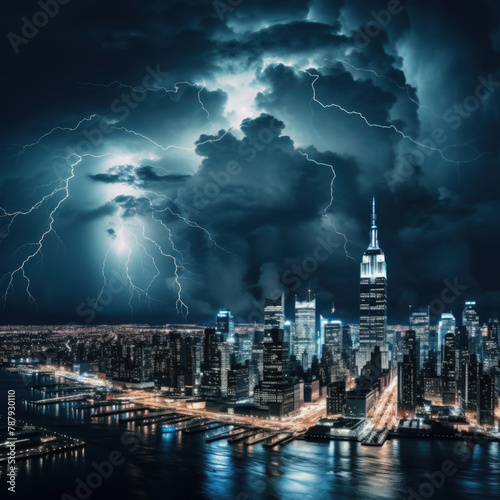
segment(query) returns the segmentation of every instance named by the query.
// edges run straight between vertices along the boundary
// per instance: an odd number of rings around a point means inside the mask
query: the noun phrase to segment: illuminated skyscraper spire
[[[387,309],[387,271],[384,253],[379,246],[377,225],[376,220],[375,199],[373,197],[371,222],[370,243],[362,258],[360,278],[360,347],[356,361],[358,368],[362,368],[366,362],[370,360],[371,354],[375,346],[379,346],[382,352],[386,353],[383,357],[383,368],[388,368],[388,363],[386,341]]]
[[[376,223],[375,197],[373,197],[372,208],[372,213],[371,234],[371,238],[369,248],[379,248],[378,241],[378,231]]]

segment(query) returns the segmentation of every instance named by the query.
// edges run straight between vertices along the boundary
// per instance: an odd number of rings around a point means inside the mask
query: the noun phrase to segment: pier
[[[107,400],[105,401],[92,403],[81,405],[75,408],[76,409],[81,410],[85,410],[89,409],[98,408],[110,407],[119,405],[130,404],[130,400]]]
[[[103,417],[135,412],[143,412],[154,409],[154,408],[142,406],[135,406],[137,407],[123,408],[116,410],[111,410],[103,412],[97,412],[91,413],[91,417],[94,418]]]
[[[231,424],[214,421],[203,424],[199,424],[198,426],[194,426],[183,430],[183,433],[189,433],[187,434],[195,433],[206,432],[230,425]]]
[[[278,445],[284,443],[286,444],[295,438],[294,433],[290,431],[291,432],[280,432],[280,433],[264,442],[263,446],[267,448],[271,448]]]
[[[164,412],[166,411],[162,412],[155,412],[149,413],[145,415],[127,417],[121,418],[122,423],[123,422],[136,422],[138,423],[142,421],[146,421],[149,419],[154,420],[152,419],[157,419],[159,417],[165,417],[177,415],[175,412],[170,411]]]
[[[61,384],[60,388],[54,389],[50,389],[50,388],[44,391],[47,394],[53,394],[66,393],[82,391],[90,391],[94,390],[94,387],[89,385],[84,385],[76,384],[72,385],[68,384]]]
[[[37,401],[23,400],[36,406],[40,406],[54,404],[66,403],[71,402],[84,401],[93,395],[89,393],[85,393],[81,394],[69,396],[63,396],[55,398],[51,398]]]
[[[274,437],[278,435],[281,431],[274,432],[266,431],[264,432],[260,432],[250,437],[244,441],[245,446],[246,445],[253,445]]]
[[[48,383],[34,384],[30,384],[26,386],[29,390],[30,389],[42,390],[46,388],[51,388],[63,385],[66,386],[69,384],[60,384],[53,382],[55,383]]]
[[[244,433],[248,430],[247,429],[246,427],[236,426],[232,430],[227,432],[223,432],[213,436],[207,436],[206,438],[206,442],[208,443],[223,439],[227,439]]]
[[[372,446],[382,446],[385,442],[389,434],[389,430],[386,425],[383,429],[373,429],[367,437],[362,441],[361,445]]]
[[[228,438],[228,443],[230,444],[234,444],[241,441],[251,437],[261,432],[261,429],[251,429],[243,432],[238,435],[234,435]]]
[[[188,424],[187,422],[188,422],[196,418],[197,417],[189,416],[185,416],[183,417],[179,417],[179,419],[174,422],[175,421],[172,421],[167,424],[162,426],[162,432],[165,433],[171,433],[181,431],[185,429],[189,428],[190,425],[194,425],[192,423]],[[176,424],[184,422],[186,423],[184,424],[179,426]],[[195,424],[198,425],[199,421]],[[174,425],[169,425],[172,424]]]

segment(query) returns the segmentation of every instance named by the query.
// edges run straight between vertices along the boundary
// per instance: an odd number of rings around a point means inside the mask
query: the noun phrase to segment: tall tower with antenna
[[[386,340],[387,318],[387,273],[385,255],[379,246],[377,220],[374,196],[372,206],[370,238],[370,243],[363,255],[360,276],[360,328],[359,332],[360,344],[359,355],[356,363],[359,369],[370,359],[370,355],[375,346],[379,346],[383,353],[387,351]],[[383,365],[387,365],[387,361],[383,361]]]

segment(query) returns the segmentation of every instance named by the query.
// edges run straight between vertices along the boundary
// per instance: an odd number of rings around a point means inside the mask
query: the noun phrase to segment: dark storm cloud
[[[78,212],[77,219],[81,221],[103,220],[102,219],[115,214],[117,210],[117,207],[111,203],[108,203],[96,208],[88,210],[79,210]]]
[[[107,173],[94,174],[90,174],[88,177],[94,181],[103,183],[108,184],[121,183],[130,185],[135,183],[135,178],[133,174],[133,167],[129,165],[122,165],[110,168]]]
[[[111,184],[121,184],[143,188],[151,186],[160,186],[164,184],[166,188],[173,184],[182,183],[191,177],[190,175],[178,174],[168,174],[161,175],[157,173],[157,169],[150,165],[146,165],[138,167],[134,167],[130,165],[121,165],[112,167],[105,173],[93,174],[89,174],[89,178],[98,183]]]
[[[121,195],[116,197],[113,201],[120,207],[121,211],[121,216],[124,218],[128,218],[146,214],[151,211],[151,203],[149,199],[145,198],[128,195]]]
[[[277,279],[266,276],[270,270],[280,278],[287,269],[300,263],[313,252],[319,241],[333,243],[332,258],[322,266],[322,272],[311,276],[311,281],[320,287],[339,293],[338,282],[348,269],[345,265],[345,255],[342,248],[344,241],[327,222],[323,212],[330,202],[330,185],[333,173],[328,164],[334,164],[337,176],[343,177],[345,193],[338,193],[337,214],[330,212],[331,218],[338,228],[358,233],[358,226],[348,213],[353,211],[352,195],[357,189],[355,180],[359,169],[354,161],[341,158],[332,153],[321,153],[311,147],[301,151],[324,166],[308,161],[295,147],[290,137],[283,135],[284,123],[269,115],[263,114],[256,118],[244,120],[241,126],[244,136],[240,141],[228,133],[222,141],[200,145],[196,152],[204,157],[198,171],[187,183],[175,201],[184,211],[192,210],[198,222],[213,231],[222,246],[228,245],[233,252],[244,258],[243,263],[238,257],[230,258],[213,250],[209,245],[199,245],[191,251],[200,266],[217,270],[218,275],[245,280],[237,286],[247,294],[232,297],[228,292],[226,279],[206,282],[210,289],[210,302],[214,308],[218,303],[230,300],[237,315],[244,315],[248,307],[241,298],[248,300],[248,295],[260,298],[262,293],[256,284],[266,282],[266,293],[270,282]],[[206,293],[200,285],[193,287],[187,284],[186,291],[198,299]],[[282,282],[279,289],[285,289],[291,298],[291,293]],[[342,270],[333,271],[340,261]]]
[[[42,312],[33,319],[67,318],[85,294],[90,296],[102,287],[101,261],[116,233],[108,219],[120,215],[128,221],[150,219],[153,203],[140,194],[142,189],[160,193],[152,202],[163,211],[157,218],[172,228],[175,241],[190,258],[192,274],[184,286],[194,319],[209,316],[220,306],[230,306],[245,320],[257,299],[283,285],[282,274],[312,254],[319,238],[331,238],[342,245],[301,285],[315,288],[323,311],[334,298],[341,313],[357,318],[359,267],[344,252],[342,233],[348,236],[347,250],[358,262],[367,244],[371,195],[377,195],[381,245],[388,259],[390,318],[405,316],[408,302],[427,304],[439,295],[443,280],[457,278],[468,285],[467,294],[494,310],[500,291],[489,269],[496,258],[499,216],[498,128],[500,47],[499,8],[495,2],[402,1],[397,13],[387,16],[387,0],[245,1],[221,13],[211,0],[178,2],[92,1],[70,3],[15,55],[5,37],[3,47],[10,77],[2,80],[4,141],[1,186],[2,205],[11,211],[28,209],[71,170],[71,161],[56,163],[84,144],[89,154],[76,168],[70,195],[54,225],[68,247],[68,259],[57,253],[57,237],[50,235],[45,253],[57,255],[56,263],[30,269]],[[28,217],[19,216],[9,233],[4,226],[1,249],[11,260],[26,239],[35,241],[47,226],[47,215],[65,193],[59,190],[58,197],[46,201]],[[231,80],[243,77],[256,85],[254,105],[237,131],[229,111]],[[466,160],[459,164],[444,160],[441,152],[421,149],[392,130],[368,127],[360,116],[346,112],[361,112],[369,121],[385,126],[393,125],[418,142],[431,140],[438,128],[446,138],[440,145],[448,159]],[[21,32],[21,17],[33,15],[34,3],[21,0],[10,6],[3,33]],[[16,159],[14,144],[31,143],[55,126],[71,127],[90,114],[98,115],[73,133],[58,131]],[[204,231],[179,219],[166,207],[207,229],[230,254],[217,248]],[[166,320],[171,310],[166,307],[141,316],[143,321]],[[490,82],[487,97],[475,106],[475,90],[480,82]],[[300,69],[320,76],[315,84],[317,100],[335,105],[326,109],[311,100],[313,78]],[[335,168],[334,201],[328,211],[334,230],[323,213],[330,202],[331,168]],[[110,317],[129,320],[126,304],[120,309],[118,302]],[[18,293],[11,302],[14,320],[24,298]],[[164,242],[156,224],[145,229]],[[421,160],[409,166],[408,155],[413,152]],[[164,91],[185,80],[176,93]],[[235,128],[221,139],[217,130]],[[174,143],[185,149],[163,149]],[[321,164],[308,162],[300,151]],[[198,159],[188,151],[194,146]]]
[[[112,228],[110,228],[106,230],[106,231],[112,239],[116,239],[117,237],[116,231]]]
[[[190,175],[170,174],[160,175],[156,172],[152,166],[146,165],[136,169],[135,173],[138,179],[144,182],[159,183],[173,183],[182,182],[190,178]]]

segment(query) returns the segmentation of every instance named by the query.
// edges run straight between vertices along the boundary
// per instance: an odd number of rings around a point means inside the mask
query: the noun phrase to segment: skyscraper
[[[339,377],[341,370],[343,333],[342,322],[338,320],[325,320],[323,326],[325,337],[321,361],[321,378],[324,384],[328,385]]]
[[[475,411],[478,405],[478,397],[479,383],[480,379],[483,374],[483,364],[478,362],[476,353],[470,356],[470,361],[461,367],[462,371],[461,383],[461,405],[464,410]]]
[[[406,353],[403,357],[403,362],[398,362],[398,409],[403,410],[414,410],[416,405],[417,389],[417,369],[414,358],[413,361]]]
[[[494,367],[499,366],[499,360],[500,356],[499,349],[499,323],[498,319],[494,318],[490,318],[486,326],[487,328],[487,335],[484,340],[485,352],[484,362],[485,366],[485,370],[490,371]]]
[[[295,315],[294,350],[297,361],[301,362],[304,370],[310,369],[313,357],[316,353],[316,298],[311,299],[309,290],[309,301],[303,301],[295,300]]]
[[[270,333],[272,329],[284,329],[284,295],[282,292],[281,296],[276,299],[265,298],[264,313],[264,333],[265,335]]]
[[[462,323],[467,329],[469,338],[474,339],[473,343],[475,344],[475,339],[480,336],[480,325],[479,316],[476,310],[476,301],[469,301],[465,303],[465,307],[462,313]]]
[[[478,413],[477,417],[479,425],[484,426],[493,427],[495,424],[495,407],[496,403],[495,386],[494,378],[489,375],[482,375],[479,380],[478,403]]]
[[[409,325],[411,330],[415,331],[416,335],[416,340],[418,340],[420,344],[420,364],[419,368],[423,368],[424,359],[428,356],[429,346],[429,330],[430,322],[429,305],[424,310],[418,311],[413,310],[410,305]]]
[[[217,315],[217,320],[216,329],[217,333],[222,334],[224,341],[226,341],[234,343],[235,339],[235,333],[234,322],[232,314],[229,309],[221,309]]]
[[[221,396],[221,353],[219,348],[220,342],[220,334],[216,333],[215,329],[205,329],[204,336],[203,363],[204,365],[201,386],[201,395],[206,398],[216,398]]]
[[[376,223],[375,199],[373,197],[370,244],[364,253],[361,265],[360,282],[360,329],[359,333],[360,349],[357,363],[359,369],[370,359],[371,352],[377,344],[383,353],[386,352],[387,303],[387,274],[385,256],[378,243],[378,231]],[[387,368],[385,359],[383,368]]]
[[[264,351],[263,368],[263,384],[269,387],[287,383],[288,379],[289,352],[288,347],[284,339],[284,330],[273,327],[270,332],[266,333],[263,344]]]
[[[457,370],[458,364],[458,354],[455,334],[449,332],[445,334],[444,339],[442,361],[443,396],[443,404],[448,405],[455,405],[457,398],[457,384],[458,374]]]
[[[441,350],[441,348],[444,343],[444,338],[447,333],[454,333],[456,326],[456,320],[453,314],[451,313],[442,313],[441,318],[438,325],[438,350]]]
[[[258,408],[267,409],[274,415],[286,415],[294,410],[295,406],[295,389],[294,384],[288,381],[288,364],[289,356],[288,347],[284,340],[284,331],[281,329],[273,328],[270,332],[266,333],[263,344],[263,379],[255,389],[254,394],[254,403]]]

